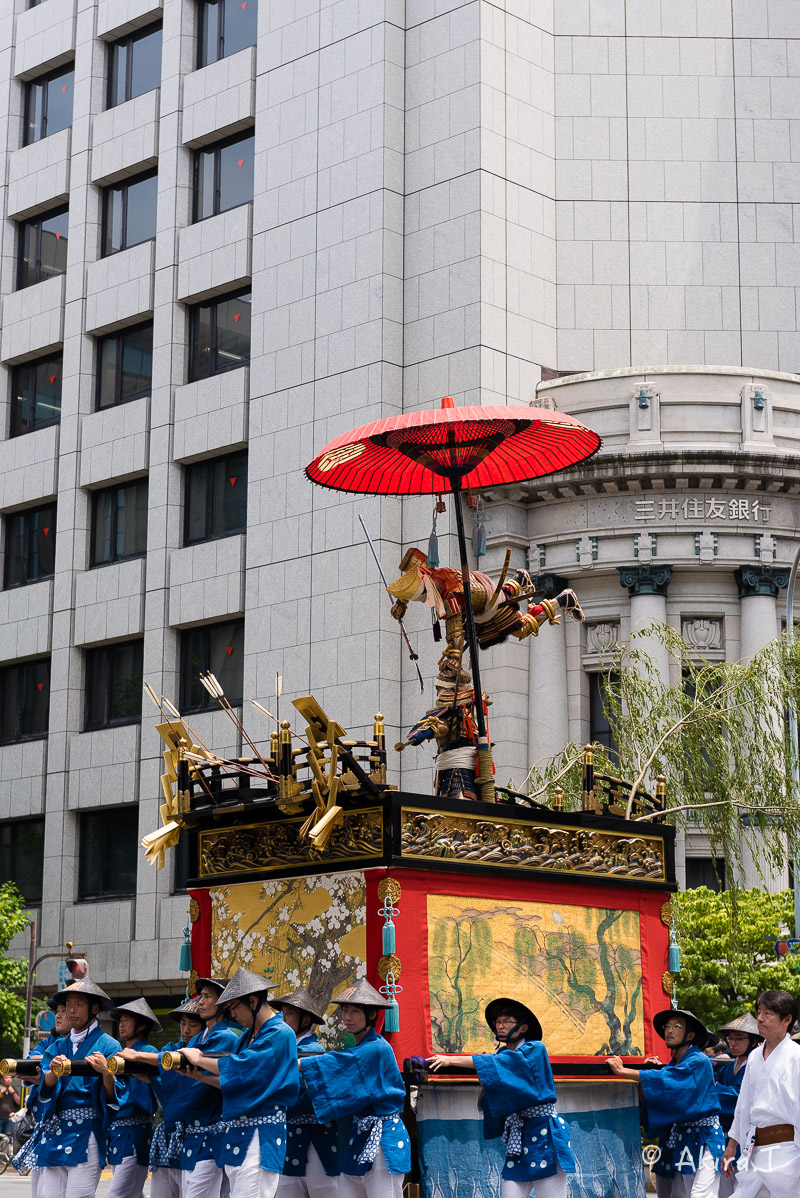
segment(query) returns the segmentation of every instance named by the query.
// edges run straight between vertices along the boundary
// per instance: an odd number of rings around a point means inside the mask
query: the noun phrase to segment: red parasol
[[[479,489],[525,481],[565,469],[593,455],[601,447],[600,437],[570,415],[545,409],[500,405],[457,408],[452,398],[445,397],[440,410],[428,410],[385,418],[336,437],[306,468],[307,478],[320,485],[350,493],[396,495],[427,494],[451,491],[453,495],[464,588],[465,625],[471,660],[480,760],[481,746],[488,757],[488,740],[482,702],[477,643],[472,606],[461,494],[464,487]],[[482,777],[484,792],[493,791],[489,778]]]

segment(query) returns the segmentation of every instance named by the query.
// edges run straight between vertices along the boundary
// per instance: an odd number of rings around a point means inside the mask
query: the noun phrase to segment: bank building
[[[282,716],[296,696],[313,694],[354,738],[370,734],[375,711],[385,712],[389,746],[422,714],[436,673],[429,612],[409,612],[408,628],[427,684],[423,700],[358,521],[362,515],[391,578],[409,544],[427,547],[432,502],[359,499],[312,489],[301,470],[335,435],[379,417],[454,402],[548,405],[577,416],[603,436],[603,451],[580,468],[486,497],[484,569],[496,574],[509,547],[514,565],[576,588],[588,618],[484,654],[498,779],[523,778],[532,760],[607,733],[597,697],[602,652],[642,621],[665,618],[708,660],[746,657],[776,635],[798,534],[800,395],[800,10],[780,0],[334,0],[3,0],[0,4],[0,440],[3,588],[0,592],[0,880],[16,880],[35,914],[42,954],[74,941],[111,994],[181,995],[178,955],[187,914],[186,862],[174,851],[161,871],[147,864],[139,841],[159,826],[161,748],[144,681],[175,703],[207,745],[235,757],[243,740],[197,680],[201,663],[212,669],[252,738],[264,743],[271,728],[249,699],[273,709],[277,673],[283,678]],[[415,794],[431,791],[432,755],[426,750],[389,756],[390,781]],[[679,878],[690,885],[715,879],[708,845],[691,835],[679,848]],[[449,511],[437,521],[442,562],[455,553]],[[36,985],[54,984],[58,963],[43,962]]]

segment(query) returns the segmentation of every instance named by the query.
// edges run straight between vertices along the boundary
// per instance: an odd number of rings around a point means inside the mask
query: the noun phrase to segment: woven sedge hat
[[[384,1009],[390,1009],[394,1004],[384,997],[365,979],[361,979],[354,984],[346,988],[330,1001],[335,1005],[353,1005]]]
[[[185,1016],[199,1022],[205,1022],[199,1011],[199,1005],[197,997],[193,997],[185,1001],[177,1007],[168,1013],[171,1019],[178,1021]]]
[[[98,985],[88,978],[72,983],[56,993],[53,997],[57,1004],[64,1002],[71,995],[87,998],[90,1006],[93,999],[98,1001],[101,1009],[107,1011],[114,1007],[114,1001]]]
[[[519,1023],[525,1023],[528,1027],[528,1034],[531,1039],[542,1041],[542,1029],[540,1021],[528,1007],[518,1000],[506,997],[501,997],[490,1001],[485,1010],[485,1019],[490,1028],[494,1031],[496,1020],[503,1007],[509,1007]]]
[[[252,995],[263,994],[276,988],[276,984],[264,977],[244,968],[239,968],[220,995],[218,1001],[218,1006],[226,1005],[236,1000]]]
[[[759,1031],[756,1019],[750,1013],[746,1013],[737,1017],[719,1029],[719,1035],[723,1036],[731,1032],[745,1034],[763,1040],[764,1038]]]
[[[224,991],[228,984],[228,980],[211,978],[198,978],[196,982],[196,992],[199,995],[203,987],[208,987],[216,990],[219,995]]]
[[[301,988],[276,998],[270,998],[270,1005],[274,1008],[278,1009],[284,1005],[293,1007],[309,1015],[314,1023],[320,1025],[325,1022],[325,1016],[319,1006],[314,1000],[307,988]]]
[[[139,998],[111,1008],[110,1013],[112,1018],[117,1021],[122,1014],[130,1014],[149,1023],[152,1030],[161,1031],[161,1024],[144,997]]]

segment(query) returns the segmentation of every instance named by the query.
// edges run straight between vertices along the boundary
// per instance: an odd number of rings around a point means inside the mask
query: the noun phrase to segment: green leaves
[[[23,997],[27,980],[27,961],[5,957],[12,939],[29,925],[30,921],[24,907],[24,900],[14,884],[8,881],[0,886],[0,1043],[4,1043],[17,1049],[21,1048],[24,1034],[25,1001]]]
[[[679,1005],[690,1009],[712,1029],[718,1028],[735,1016],[745,1012],[754,1013],[754,1004],[758,994],[767,989],[782,989],[800,997],[800,957],[792,955],[776,958],[773,942],[785,937],[793,922],[793,894],[786,890],[773,895],[758,889],[716,893],[702,887],[673,896],[677,935],[681,950],[681,973],[676,977]]]

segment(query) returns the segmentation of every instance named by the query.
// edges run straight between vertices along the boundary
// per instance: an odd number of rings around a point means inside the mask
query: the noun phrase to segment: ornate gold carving
[[[671,928],[672,918],[672,907],[671,900],[668,900],[662,904],[660,911],[660,917],[663,924],[666,928]]]
[[[416,807],[403,807],[401,818],[401,854],[404,859],[444,859],[466,863],[600,877],[621,881],[666,881],[664,841],[660,837],[584,828],[559,827],[544,823],[499,818],[491,820],[482,815],[457,815],[450,813],[432,813]]]
[[[662,989],[667,996],[671,997],[673,993],[674,981],[674,975],[669,972],[665,972],[662,977]]]
[[[196,994],[197,990],[198,974],[194,968],[190,973],[189,982],[189,990],[192,995]]]
[[[195,898],[191,898],[190,901],[189,913],[190,923],[196,923],[200,918],[201,914],[199,902]]]
[[[200,877],[211,877],[256,871],[270,873],[293,867],[322,863],[354,861],[382,855],[383,815],[380,807],[344,812],[342,821],[334,829],[324,848],[317,848],[312,840],[301,839],[300,831],[304,822],[302,817],[266,823],[199,832]]]
[[[394,976],[395,980],[399,977],[402,969],[400,958],[395,954],[381,956],[379,960],[377,968],[379,975],[384,982],[390,973]]]
[[[378,898],[383,903],[388,896],[393,904],[397,904],[401,896],[401,886],[398,880],[393,877],[387,877],[380,882],[377,889]]]

